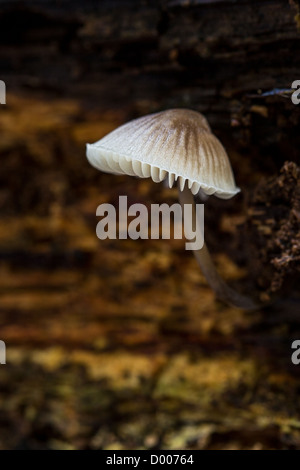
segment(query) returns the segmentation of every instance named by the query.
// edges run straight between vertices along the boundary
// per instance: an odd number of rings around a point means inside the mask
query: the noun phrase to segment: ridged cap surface
[[[168,178],[170,188],[178,178],[182,190],[186,181],[193,194],[197,194],[200,189],[208,195],[214,194],[220,198],[227,199],[232,197],[240,191],[235,184],[232,168],[226,152],[219,140],[213,135],[207,121],[203,115],[195,111],[186,109],[171,109],[166,111],[145,116],[129,122],[119,127],[94,144],[87,144],[87,158],[94,167],[108,173],[133,175],[144,178],[151,177],[153,181],[158,182]]]

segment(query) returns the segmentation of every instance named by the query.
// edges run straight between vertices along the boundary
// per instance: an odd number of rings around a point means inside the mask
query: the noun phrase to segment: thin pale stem
[[[216,268],[205,243],[201,249],[193,251],[197,261],[208,283],[215,292],[217,297],[228,304],[246,310],[254,310],[258,308],[258,305],[251,299],[237,292],[226,284],[226,283],[220,276],[216,269]],[[184,204],[192,204],[193,208],[194,225],[195,227],[196,214],[194,198],[191,192],[188,188],[186,184],[182,192],[178,187],[179,195],[179,199],[184,212]]]

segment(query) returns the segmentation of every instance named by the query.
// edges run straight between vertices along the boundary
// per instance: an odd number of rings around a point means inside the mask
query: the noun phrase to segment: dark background
[[[291,364],[291,342],[300,337],[298,290],[300,250],[299,106],[293,105],[289,96],[275,89],[290,89],[293,80],[300,79],[300,52],[299,5],[297,1],[133,1],[0,1],[0,77],[7,85],[7,105],[0,105],[0,272],[0,339],[7,343],[7,364],[0,366],[0,449],[299,449],[299,366]],[[96,236],[96,207],[103,202],[118,203],[118,195],[127,195],[129,203],[176,202],[178,193],[146,180],[103,174],[90,167],[85,156],[85,142],[94,142],[128,119],[174,107],[188,107],[202,112],[227,149],[241,194],[228,202],[211,197],[205,208],[206,238],[221,274],[238,289],[275,303],[268,308],[249,314],[218,303],[182,240],[99,241]],[[285,161],[291,162],[279,173]]]

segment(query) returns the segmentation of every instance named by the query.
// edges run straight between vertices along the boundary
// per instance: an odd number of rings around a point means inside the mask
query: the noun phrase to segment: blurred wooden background
[[[204,113],[229,153],[242,194],[230,201],[209,200],[206,207],[206,237],[222,275],[241,290],[264,289],[272,276],[266,264],[260,265],[262,244],[272,241],[272,232],[256,239],[256,232],[248,231],[246,219],[252,203],[267,208],[269,199],[253,196],[262,178],[275,178],[286,159],[299,164],[300,136],[299,132],[300,108],[274,89],[289,89],[293,81],[300,78],[299,2],[273,1],[104,1],[22,2],[0,0],[0,77],[7,85],[7,105],[0,105],[0,209],[0,338],[7,344],[7,365],[0,365],[0,448],[5,449],[152,449],[264,449],[299,448],[299,368],[291,363],[291,342],[300,337],[298,290],[272,308],[248,315],[217,302],[182,240],[99,241],[96,237],[96,207],[103,202],[117,204],[119,195],[128,195],[129,203],[176,202],[176,189],[169,190],[150,181],[102,174],[89,166],[85,156],[85,143],[95,141],[117,126],[134,117],[172,107],[188,107]],[[289,201],[271,202],[289,212]],[[300,265],[297,261],[288,274],[294,276]],[[269,96],[261,96],[260,92],[273,91]],[[299,179],[295,178],[295,189],[300,187]]]

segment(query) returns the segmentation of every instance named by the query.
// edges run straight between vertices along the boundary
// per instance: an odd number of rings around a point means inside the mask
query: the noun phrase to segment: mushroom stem
[[[194,254],[198,263],[208,283],[215,292],[217,297],[221,300],[235,307],[247,310],[254,310],[258,308],[258,305],[251,299],[237,292],[226,284],[224,280],[220,276],[217,271],[206,245],[205,241],[202,249],[194,250]],[[183,210],[184,210],[184,204],[192,204],[194,223],[196,219],[196,214],[194,198],[191,192],[186,185],[185,185],[182,191],[178,187],[179,195],[179,200]]]

